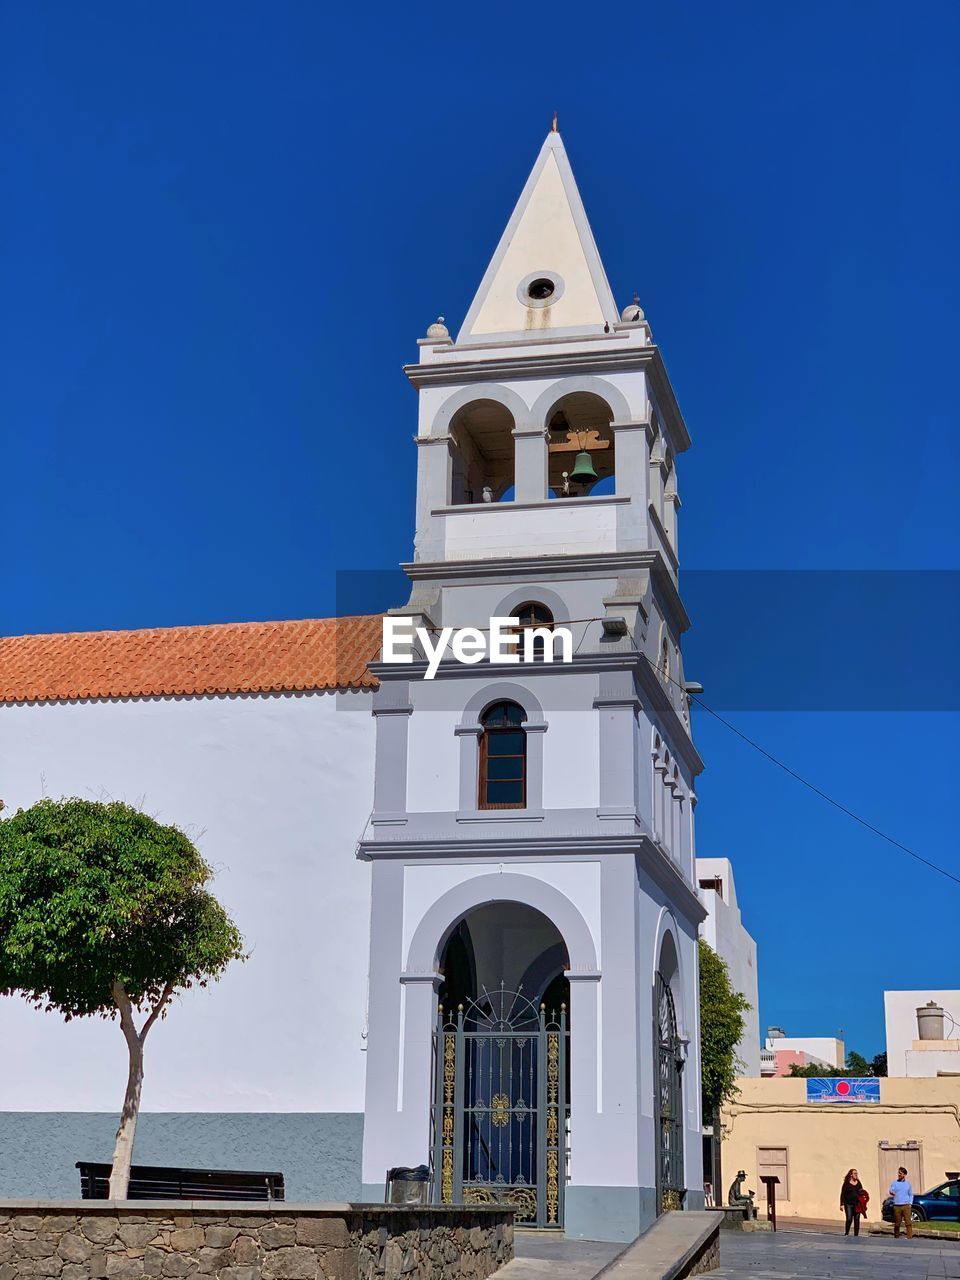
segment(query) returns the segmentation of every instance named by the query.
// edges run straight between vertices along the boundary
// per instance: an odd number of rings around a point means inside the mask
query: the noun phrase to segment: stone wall
[[[719,1230],[711,1233],[691,1258],[685,1263],[685,1267],[677,1273],[678,1277],[693,1277],[703,1275],[719,1268],[720,1264],[720,1255]]]
[[[51,1277],[57,1280],[138,1280],[142,1277],[183,1278],[208,1276],[228,1280],[484,1280],[513,1256],[513,1211],[496,1206],[410,1208],[369,1205],[310,1205],[184,1201],[168,1201],[0,1202],[0,1280],[24,1277]]]

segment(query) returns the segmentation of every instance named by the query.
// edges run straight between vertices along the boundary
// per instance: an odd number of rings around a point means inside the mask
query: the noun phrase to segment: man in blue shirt
[[[891,1184],[889,1192],[893,1199],[894,1233],[895,1238],[899,1238],[901,1225],[905,1226],[907,1238],[912,1238],[913,1231],[912,1224],[912,1216],[913,1192],[912,1185],[907,1176],[907,1169],[901,1166],[898,1170],[898,1178]]]

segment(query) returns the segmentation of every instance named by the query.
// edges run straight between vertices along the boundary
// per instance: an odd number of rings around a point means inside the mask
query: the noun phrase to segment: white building
[[[787,1074],[791,1065],[803,1066],[810,1065],[826,1066],[841,1069],[845,1066],[845,1046],[843,1041],[835,1037],[799,1036],[788,1036],[782,1028],[769,1026],[761,1057],[762,1074],[777,1075]]]
[[[884,991],[884,1003],[888,1077],[924,1077],[960,1075],[960,990],[916,990],[912,991]]]
[[[760,1076],[760,1045],[757,943],[745,928],[737,898],[733,869],[729,859],[697,857],[695,866],[699,895],[707,914],[700,927],[700,935],[726,963],[733,988],[745,996],[751,1008],[744,1016],[744,1032],[736,1048],[742,1066],[739,1074],[749,1077]]]
[[[253,956],[212,989],[189,992],[150,1038],[136,1163],[283,1171],[290,1198],[381,1198],[387,1167],[430,1160],[437,1199],[469,1202],[511,1197],[527,1222],[593,1238],[630,1239],[664,1207],[702,1204],[696,932],[705,914],[696,890],[693,813],[701,761],[692,743],[679,640],[688,622],[678,590],[676,459],[690,439],[652,333],[638,304],[617,311],[561,141],[549,134],[455,342],[442,324],[432,325],[407,376],[419,394],[417,510],[409,605],[397,612],[422,626],[487,627],[494,614],[571,629],[573,662],[505,667],[445,659],[435,680],[424,680],[426,662],[378,663],[379,617],[0,640],[0,736],[4,801],[14,809],[49,794],[126,798],[198,834],[203,852],[219,870],[216,891],[243,931]],[[18,1196],[75,1190],[74,1160],[108,1159],[126,1065],[118,1028],[99,1022],[62,1023],[11,998],[0,1001],[0,1191]]]

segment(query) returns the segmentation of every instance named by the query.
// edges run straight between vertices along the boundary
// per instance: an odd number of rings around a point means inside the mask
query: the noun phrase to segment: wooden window
[[[757,1147],[757,1165],[758,1183],[763,1176],[774,1175],[780,1179],[776,1192],[777,1201],[785,1200],[789,1201],[789,1157],[787,1148],[771,1147]],[[757,1190],[757,1201],[765,1204],[766,1196],[765,1185],[761,1183]]]
[[[518,638],[512,649],[523,656],[523,636],[525,632],[538,628],[554,628],[554,615],[545,605],[529,600],[510,612],[510,616],[518,618],[519,624],[515,631]],[[545,641],[541,636],[534,640],[534,657],[542,658],[545,651]]]
[[[482,732],[480,738],[479,789],[478,808],[483,809],[523,809],[526,805],[526,735],[523,724],[527,716],[522,707],[512,702],[499,702],[488,708],[481,717]]]

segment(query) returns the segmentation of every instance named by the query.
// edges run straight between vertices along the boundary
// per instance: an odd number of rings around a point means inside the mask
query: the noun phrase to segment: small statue
[[[728,1205],[733,1208],[740,1208],[744,1210],[748,1217],[753,1217],[752,1212],[754,1208],[754,1191],[743,1192],[742,1183],[747,1177],[745,1170],[740,1170],[729,1189],[728,1196]]]

